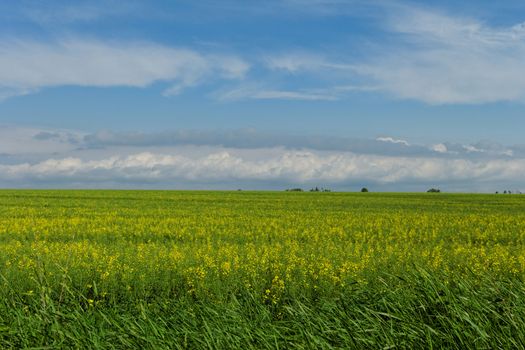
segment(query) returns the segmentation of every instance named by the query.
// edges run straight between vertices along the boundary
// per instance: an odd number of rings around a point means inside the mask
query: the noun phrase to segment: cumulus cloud
[[[211,131],[168,131],[160,133],[118,133],[107,131],[92,134],[75,131],[16,127],[1,127],[0,135],[0,185],[10,187],[133,187],[168,188],[175,184],[180,188],[281,188],[294,185],[321,185],[344,189],[364,183],[391,190],[413,190],[423,186],[441,184],[445,187],[456,185],[458,190],[474,189],[485,190],[496,183],[516,189],[525,160],[525,148],[517,146],[507,147],[486,141],[469,145],[481,151],[471,153],[464,144],[418,145],[392,136],[382,136],[383,141],[339,137],[278,135],[251,130]],[[503,154],[509,150],[513,151],[512,156]]]
[[[24,40],[0,40],[0,97],[6,97],[33,92],[41,88],[66,85],[104,87],[118,86],[145,87],[157,82],[172,83],[172,87],[166,90],[167,95],[179,93],[185,88],[204,83],[209,80],[226,79],[241,79],[249,68],[249,64],[235,56],[205,54],[189,49],[171,47],[153,43],[141,42],[122,43],[118,42],[105,42],[97,40],[70,39],[49,43],[42,43]]]
[[[366,184],[389,190],[418,190],[422,187],[441,185],[444,189],[454,185],[456,190],[490,190],[501,186],[518,189],[525,166],[525,146],[506,146],[486,141],[469,144],[443,142],[438,144],[420,145],[393,136],[383,136],[376,139],[357,139],[341,137],[279,135],[260,132],[256,130],[202,131],[181,130],[156,133],[119,133],[103,131],[94,134],[76,131],[5,126],[0,128],[0,185],[6,187],[150,187],[167,188],[176,183],[179,188],[282,188],[294,185],[320,185],[343,189]]]
[[[332,153],[308,151],[290,151],[282,150],[270,157],[259,159],[248,153],[241,155],[234,155],[235,151],[222,150],[199,157],[192,157],[182,154],[162,154],[143,152],[126,156],[117,156],[96,160],[86,160],[79,158],[56,158],[44,160],[33,164],[27,163],[7,165],[0,165],[0,181],[6,182],[13,181],[82,181],[87,185],[103,181],[123,181],[128,183],[155,182],[160,188],[174,181],[182,182],[221,182],[242,184],[257,182],[264,183],[299,184],[322,183],[334,185],[355,184],[364,181],[381,185],[410,183],[419,184],[453,182],[476,182],[480,183],[509,182],[513,183],[519,180],[525,170],[525,159],[509,160],[474,161],[462,159],[442,159],[411,157],[390,157],[370,155],[360,155],[348,152],[338,152]]]

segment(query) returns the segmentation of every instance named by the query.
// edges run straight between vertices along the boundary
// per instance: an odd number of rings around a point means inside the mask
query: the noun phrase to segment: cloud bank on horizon
[[[200,131],[182,130],[174,132],[148,133],[117,133],[105,131],[94,134],[68,130],[50,130],[4,126],[0,134],[0,147],[8,152],[0,154],[0,184],[5,187],[61,187],[172,188],[257,189],[261,188],[280,189],[291,186],[322,186],[343,190],[354,190],[363,184],[379,190],[422,190],[429,186],[445,185],[452,190],[462,189],[476,191],[488,188],[498,190],[503,184],[517,190],[525,169],[525,147],[515,146],[507,147],[489,142],[465,145],[445,143],[426,145],[411,144],[405,140],[388,137],[379,137],[375,140],[313,136],[270,135],[253,130],[217,131]]]
[[[295,185],[320,185],[347,190],[366,183],[386,190],[414,190],[437,185],[455,190],[489,191],[523,187],[521,176],[525,171],[525,146],[519,143],[525,92],[525,5],[510,0],[496,17],[493,2],[453,4],[347,0],[335,1],[313,0],[199,2],[95,1],[58,2],[8,1],[0,4],[0,159],[0,186],[9,187],[282,188]],[[448,120],[449,128],[440,126],[440,119]],[[500,131],[493,127],[501,120]]]

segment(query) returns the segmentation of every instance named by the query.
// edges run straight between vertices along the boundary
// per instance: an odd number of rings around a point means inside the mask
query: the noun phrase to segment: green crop
[[[137,191],[58,191],[0,190],[0,348],[50,347],[55,348],[248,348],[524,348],[525,340],[525,195],[502,195],[261,192]]]

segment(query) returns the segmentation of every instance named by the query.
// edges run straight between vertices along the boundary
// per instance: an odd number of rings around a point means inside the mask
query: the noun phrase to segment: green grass
[[[156,191],[54,191],[0,190],[0,348],[179,349],[213,348],[266,349],[287,348],[312,349],[429,348],[466,349],[525,349],[525,195],[414,194],[410,193],[323,193]]]

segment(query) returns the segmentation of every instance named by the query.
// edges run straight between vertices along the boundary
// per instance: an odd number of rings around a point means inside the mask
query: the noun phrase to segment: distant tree
[[[365,193],[363,192],[369,192],[369,190],[365,187],[364,186],[361,190],[361,192]]]
[[[287,189],[284,191],[293,192],[303,192],[303,189],[301,188],[289,188],[291,189]]]
[[[427,190],[427,193],[439,193],[441,192],[440,189],[434,188],[430,188],[432,189]]]
[[[499,194],[498,190],[497,192],[496,190],[495,194]]]
[[[506,194],[507,194],[507,191],[505,189],[503,193]]]
[[[319,192],[320,191],[318,187],[316,186],[315,188],[311,188],[310,191],[311,192]]]

